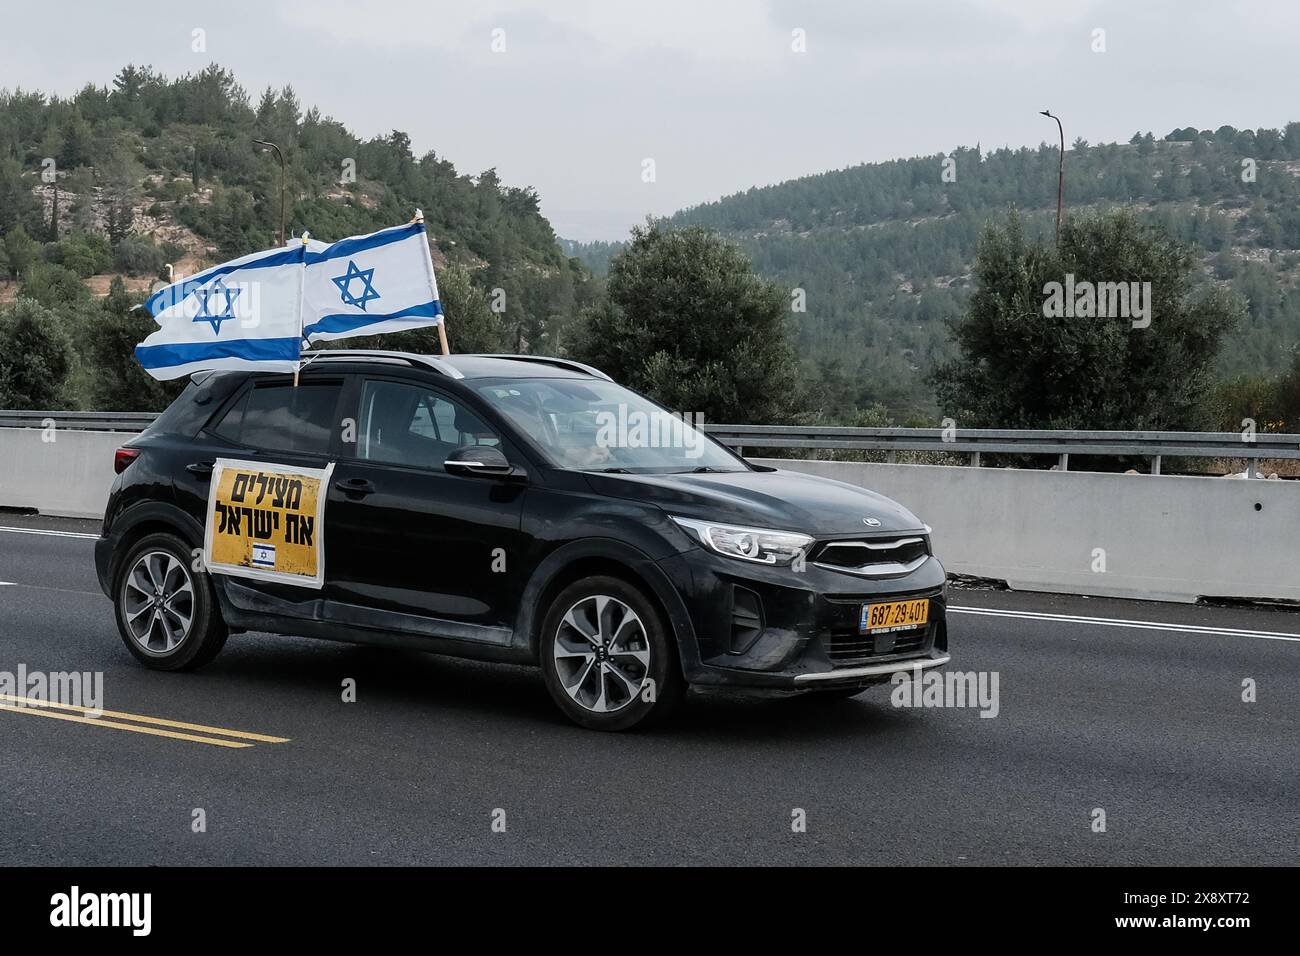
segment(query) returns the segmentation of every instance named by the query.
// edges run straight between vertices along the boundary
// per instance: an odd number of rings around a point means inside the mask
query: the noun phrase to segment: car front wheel
[[[602,576],[581,580],[563,590],[552,603],[543,622],[541,664],[547,689],[560,709],[574,722],[594,730],[622,731],[663,718],[678,703],[685,690],[673,638],[660,612],[638,589],[621,579]]]

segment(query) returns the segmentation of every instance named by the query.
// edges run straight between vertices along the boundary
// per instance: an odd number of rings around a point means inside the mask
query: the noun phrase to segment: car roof
[[[409,352],[375,350],[322,349],[306,353],[305,367],[320,369],[335,362],[366,364],[399,364],[428,369],[453,379],[514,378],[596,378],[612,382],[609,376],[597,369],[572,360],[536,355],[503,355],[481,354],[426,355]]]
[[[522,356],[470,354],[428,356],[460,372],[462,377],[468,379],[505,377],[514,378],[561,378],[590,377],[609,378],[597,370],[572,361],[541,356]]]
[[[411,352],[371,350],[323,349],[305,353],[303,371],[320,372],[336,363],[367,365],[389,365],[398,364],[427,369],[454,380],[504,378],[595,378],[606,381],[613,381],[605,372],[572,360],[532,355],[459,354],[451,355],[425,355]],[[254,371],[223,372],[199,371],[192,376],[193,381],[200,384],[210,379],[227,376],[242,378],[267,374]]]

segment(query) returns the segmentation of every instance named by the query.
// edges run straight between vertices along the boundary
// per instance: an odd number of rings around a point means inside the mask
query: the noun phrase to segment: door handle
[[[202,461],[189,464],[186,466],[186,470],[196,475],[206,477],[210,477],[214,467],[214,461]]]
[[[365,496],[374,493],[375,487],[371,481],[361,478],[352,478],[335,482],[334,488],[349,495]]]

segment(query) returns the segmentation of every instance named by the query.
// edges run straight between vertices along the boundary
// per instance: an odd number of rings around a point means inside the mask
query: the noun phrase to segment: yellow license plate
[[[929,598],[862,605],[859,629],[861,633],[884,633],[923,626],[928,622]]]

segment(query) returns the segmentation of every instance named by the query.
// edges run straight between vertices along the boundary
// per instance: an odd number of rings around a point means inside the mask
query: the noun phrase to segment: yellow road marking
[[[102,727],[190,741],[231,748],[246,748],[254,746],[253,744],[204,737],[147,727],[115,722],[38,708],[19,707],[8,704],[0,704],[0,711],[6,711],[40,716]]]
[[[92,711],[88,708],[13,695],[0,694],[0,700],[25,705],[20,707],[8,706],[0,702],[0,709],[41,715],[158,735],[235,747],[246,747],[252,744],[221,741],[193,735],[138,727],[102,720],[101,716],[162,727],[175,728],[232,738],[268,743],[287,743],[291,738],[272,736],[109,710],[101,710],[97,712],[100,716],[86,716]],[[49,708],[74,712],[75,716],[70,714],[50,713]]]

